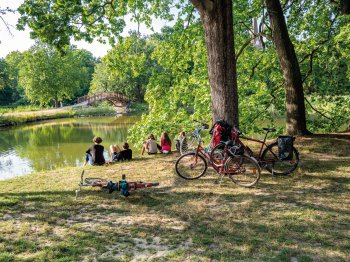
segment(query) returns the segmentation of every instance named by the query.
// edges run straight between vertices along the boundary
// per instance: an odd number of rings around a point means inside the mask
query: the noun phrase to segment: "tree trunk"
[[[136,97],[137,95],[137,100],[141,102],[142,102],[143,99],[142,94],[142,87],[138,80],[137,79],[136,91],[137,89],[137,93]]]
[[[234,47],[233,20],[232,5],[232,0],[190,0],[199,11],[205,34],[208,59],[207,63],[208,67],[208,73],[211,90],[212,104],[212,117],[214,122],[220,119],[224,119],[233,125],[239,125],[238,110],[238,101],[237,86],[236,65]]]
[[[342,14],[346,15],[350,14],[350,0],[340,0],[341,15]]]
[[[289,37],[287,27],[280,2],[279,0],[265,0],[266,5],[270,21],[272,31],[273,39],[276,49],[277,54],[279,59],[285,82],[286,100],[286,133],[292,135],[301,135],[310,134],[306,127],[305,105],[301,74],[299,65],[293,45]]]

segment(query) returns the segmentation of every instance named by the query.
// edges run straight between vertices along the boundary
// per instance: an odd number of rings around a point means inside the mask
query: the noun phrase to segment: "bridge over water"
[[[115,92],[99,92],[101,93],[97,93],[90,95],[86,95],[78,98],[76,106],[81,105],[91,105],[95,102],[99,101],[103,101],[105,100],[110,102],[116,107],[126,107],[129,101],[130,101],[129,97],[126,96],[122,94]]]

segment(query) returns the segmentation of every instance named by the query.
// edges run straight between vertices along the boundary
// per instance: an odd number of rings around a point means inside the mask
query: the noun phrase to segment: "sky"
[[[4,20],[10,25],[12,35],[11,36],[3,22],[0,19],[0,58],[4,58],[7,54],[13,51],[19,51],[21,52],[27,50],[34,44],[34,40],[30,38],[30,29],[28,28],[24,31],[17,31],[15,27],[19,17],[18,13],[8,13],[3,16]],[[105,45],[95,41],[91,44],[84,41],[71,41],[71,43],[77,46],[77,48],[85,49],[89,51],[96,57],[103,57],[111,47],[107,44]],[[8,7],[12,9],[17,9],[25,0],[0,0],[0,5],[1,9]],[[155,32],[159,32],[160,30],[167,23],[164,21],[154,19],[152,26]],[[129,21],[126,23],[127,25],[122,35],[127,35],[128,31],[137,29],[137,25]],[[153,33],[152,31],[141,24],[140,29],[141,34],[145,35]]]

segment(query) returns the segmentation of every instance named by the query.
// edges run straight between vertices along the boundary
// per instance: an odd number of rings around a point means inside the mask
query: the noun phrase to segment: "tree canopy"
[[[73,97],[87,81],[89,77],[85,59],[87,55],[92,59],[91,53],[86,53],[86,51],[72,50],[67,50],[66,55],[62,56],[54,49],[47,47],[38,45],[33,47],[29,51],[24,52],[23,57],[19,65],[19,82],[24,89],[28,99],[33,102],[38,102],[42,105],[46,105],[54,101],[54,105],[57,107],[59,102]]]
[[[33,31],[32,35],[60,48],[64,48],[69,42],[70,36],[90,41],[97,38],[103,41],[109,40],[115,46],[96,68],[91,90],[120,90],[140,99],[145,92],[145,99],[149,106],[149,114],[145,114],[132,131],[132,136],[135,140],[149,132],[160,132],[165,129],[177,132],[181,126],[185,128],[193,126],[192,119],[208,122],[213,112],[218,109],[217,103],[231,104],[222,100],[213,98],[213,89],[223,85],[226,80],[215,82],[215,74],[209,73],[213,66],[226,63],[212,62],[208,56],[208,28],[204,25],[207,13],[203,13],[203,8],[209,12],[217,7],[218,2],[213,0],[213,6],[207,1],[192,1],[194,5],[185,1],[137,1],[83,1],[68,4],[60,0],[49,1],[27,0],[19,9],[22,15],[19,24],[20,28],[29,25]],[[346,11],[347,1],[336,2],[326,0],[312,1],[281,1],[282,9],[291,41],[294,47],[300,71],[305,100],[308,129],[312,131],[332,130],[343,125],[349,120],[349,43],[350,36],[349,17]],[[237,72],[239,123],[242,129],[255,132],[260,124],[268,121],[275,125],[286,114],[285,99],[286,92],[281,67],[275,49],[270,19],[265,6],[258,0],[250,1],[238,0],[233,2],[233,28],[235,32],[235,45],[225,44],[235,52],[236,66],[231,73]],[[122,38],[118,36],[125,24],[126,13],[136,22],[151,25],[151,16],[169,19],[176,17],[175,26],[163,28],[162,32],[148,37],[143,37],[138,33]],[[172,6],[178,10],[174,13],[170,11]],[[221,74],[229,73],[222,69]],[[233,89],[231,80],[229,90]],[[218,91],[227,91],[220,87]],[[251,21],[255,21],[254,28]]]

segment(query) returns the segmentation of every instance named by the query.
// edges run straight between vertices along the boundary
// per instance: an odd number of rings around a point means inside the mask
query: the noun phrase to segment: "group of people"
[[[88,148],[86,152],[86,156],[84,166],[88,163],[92,165],[107,165],[112,163],[112,162],[124,160],[132,160],[132,151],[129,147],[129,144],[126,142],[123,144],[122,149],[117,145],[111,145],[109,148],[109,154],[110,160],[106,162],[104,155],[104,146],[101,145],[102,141],[102,137],[94,137],[92,145]],[[171,153],[171,148],[172,144],[168,134],[165,131],[161,136],[160,145],[157,143],[153,134],[149,134],[147,140],[144,142],[141,153],[143,155],[146,151],[148,155],[152,154],[157,154],[159,150],[159,152],[165,154]]]
[[[171,141],[168,134],[165,132],[161,134],[160,145],[158,144],[157,143],[153,134],[149,134],[147,140],[144,142],[141,154],[142,156],[145,152],[146,151],[149,155],[151,154],[155,154],[159,151],[164,154],[172,153],[171,152]]]
[[[115,161],[126,160],[131,160],[132,158],[132,151],[129,147],[129,143],[125,142],[122,147],[122,151],[118,145],[111,145],[109,149],[109,154],[110,160],[106,161],[104,157],[104,146],[101,145],[102,141],[102,137],[94,137],[93,142],[95,144],[93,144],[88,148],[86,152],[86,156],[84,166],[88,163],[92,165],[102,165],[109,164]]]

